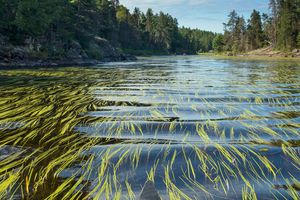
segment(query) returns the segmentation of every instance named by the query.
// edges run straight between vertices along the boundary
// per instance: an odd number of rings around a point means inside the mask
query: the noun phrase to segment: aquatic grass
[[[0,187],[0,198],[11,198],[19,196],[24,199],[135,199],[138,195],[134,177],[149,180],[162,187],[160,191],[165,190],[164,197],[168,199],[196,199],[200,196],[208,199],[230,197],[234,194],[241,195],[243,199],[257,199],[260,193],[255,190],[259,185],[271,189],[276,180],[285,180],[286,184],[278,188],[287,190],[290,198],[298,198],[297,188],[299,184],[293,167],[299,171],[299,140],[297,104],[291,99],[292,93],[280,90],[260,91],[261,87],[274,87],[270,84],[264,86],[252,85],[237,95],[212,98],[219,93],[201,86],[206,82],[198,79],[179,81],[170,73],[168,78],[150,79],[162,73],[155,70],[145,71],[148,79],[140,80],[141,71],[124,69],[119,71],[114,69],[88,68],[83,70],[79,68],[63,68],[55,70],[50,69],[30,70],[12,70],[0,71],[0,77],[6,77],[0,88],[1,97],[0,102],[0,124],[9,123],[0,130],[0,148],[7,146],[20,147],[20,152],[10,154],[6,159],[0,159]],[[282,172],[272,155],[275,151],[290,162],[289,174]],[[287,112],[272,112],[266,116],[262,109],[266,106],[274,108],[279,107]],[[145,82],[154,88],[142,86],[137,90],[130,88],[127,81],[131,81],[136,84]],[[275,199],[288,198],[282,191],[269,191]],[[189,120],[191,116],[185,116],[186,110],[194,114],[199,120]],[[78,128],[86,126],[89,133],[80,132]],[[238,80],[231,80],[235,85],[246,84]],[[161,88],[155,88],[152,84],[159,84]],[[232,123],[229,127],[224,125],[229,121]],[[184,92],[193,90],[191,95]],[[278,120],[273,125],[271,120]],[[240,88],[234,88],[238,93]],[[133,90],[136,95],[130,95]],[[149,131],[152,135],[149,140]]]

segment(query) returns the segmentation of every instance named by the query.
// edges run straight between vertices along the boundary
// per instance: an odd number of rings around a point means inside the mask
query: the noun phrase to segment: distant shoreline
[[[18,61],[8,63],[0,62],[0,70],[19,69],[26,69],[43,68],[47,68],[47,67],[51,68],[83,66],[93,66],[104,63],[109,62],[119,62],[115,60],[106,60],[84,59],[71,59],[69,60],[39,60],[33,61],[23,60],[25,61],[17,60]],[[264,55],[250,55],[246,54],[234,55],[230,56],[225,54],[207,53],[201,53],[193,55],[159,55],[143,56],[139,56],[122,60],[119,61],[123,62],[134,61],[139,59],[152,57],[153,56],[175,56],[173,57],[180,56],[203,56],[212,58],[217,59],[236,60],[253,61],[295,61],[300,62],[300,57],[296,57],[274,56],[272,57]]]
[[[220,53],[200,53],[199,55],[211,56],[217,58],[225,59],[248,60],[260,60],[273,61],[271,60],[277,61],[281,61],[279,60],[286,61],[300,61],[300,50],[296,49],[292,52],[284,52],[276,50],[275,50],[271,47],[265,47],[267,48],[263,48],[248,52],[234,54],[229,52],[229,53],[222,52]]]
[[[262,60],[269,61],[300,61],[300,57],[286,57],[282,56],[274,57],[265,56],[261,55],[261,56],[258,55],[254,56],[240,55],[230,56],[223,54],[205,53],[201,53],[197,55],[200,55],[217,58],[220,59],[224,59],[241,60],[259,60],[264,61]]]

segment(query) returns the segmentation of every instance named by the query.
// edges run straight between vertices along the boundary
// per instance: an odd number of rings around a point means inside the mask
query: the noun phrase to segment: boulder
[[[100,37],[95,37],[94,39],[95,45],[98,47],[93,50],[95,50],[99,51],[99,53],[103,56],[101,57],[105,60],[115,61],[120,60],[120,55],[118,51],[105,39]]]
[[[10,51],[8,56],[11,58],[9,59],[20,60],[28,59],[29,55],[28,49],[24,48],[26,47],[17,46],[13,48],[12,47],[11,51]]]
[[[291,52],[295,54],[300,52],[300,50],[299,49],[295,49]]]
[[[82,51],[80,55],[81,55],[82,59],[88,59],[89,58],[86,52],[84,51]]]
[[[71,41],[69,45],[69,47],[66,52],[66,58],[73,59],[79,59],[85,58],[89,57],[87,56],[79,42],[75,41]]]

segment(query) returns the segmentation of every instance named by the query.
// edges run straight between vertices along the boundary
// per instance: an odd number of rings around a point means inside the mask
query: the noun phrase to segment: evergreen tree
[[[281,0],[280,2],[280,6],[278,24],[278,37],[277,46],[279,49],[286,50],[291,50],[291,49],[296,47],[296,40],[298,35],[299,29],[299,15],[298,10],[300,6],[299,4],[299,0]]]
[[[214,51],[217,52],[222,52],[224,47],[224,39],[222,34],[218,34],[214,39],[212,44],[213,46]]]
[[[273,46],[274,48],[276,41],[276,34],[274,34],[275,31],[272,19],[270,16],[264,13],[263,13],[262,17],[263,27],[263,36],[264,44]]]
[[[262,47],[263,45],[263,36],[262,23],[261,16],[259,12],[255,10],[253,10],[249,21],[247,30],[248,34],[248,38],[249,50],[257,49]]]
[[[228,22],[223,24],[224,26],[224,36],[225,48],[224,50],[228,51],[232,51],[232,48],[234,44],[234,38],[236,31],[238,20],[239,19],[238,15],[234,9],[228,16]]]
[[[236,27],[233,34],[234,37],[233,42],[233,51],[237,53],[238,52],[244,52],[246,49],[246,23],[244,17],[238,17]]]
[[[0,28],[3,29],[10,29],[13,24],[15,19],[16,13],[20,0],[9,0],[11,1],[5,0],[0,0]]]
[[[141,20],[141,12],[139,8],[134,8],[134,9],[131,19],[131,24],[138,30],[140,28]]]
[[[15,23],[15,20],[19,2],[21,1],[19,0],[0,0],[0,34],[2,33],[6,33],[6,36],[14,43],[21,39],[20,32],[18,28]]]
[[[119,0],[18,0],[0,0],[0,30],[2,35],[19,45],[23,45],[29,41],[43,46],[43,49],[50,55],[57,55],[51,51],[57,50],[63,53],[75,42],[79,42],[82,47],[88,51],[93,44],[95,37],[99,36],[108,40],[115,46],[123,49],[146,50],[172,53],[176,52],[195,53],[199,51],[208,51],[212,49],[212,41],[215,36],[213,32],[207,32],[195,29],[191,29],[179,28],[177,20],[170,15],[162,12],[156,14],[149,8],[145,14],[136,7],[132,13],[125,7],[119,4]]]
[[[277,30],[278,26],[279,8],[279,0],[270,0],[269,5],[269,7],[271,11],[271,16],[269,17],[270,22],[267,22],[270,24],[267,30],[267,34],[268,34],[271,40],[272,46],[275,47],[276,47],[277,43]]]
[[[49,30],[50,26],[53,26],[60,18],[62,14],[62,8],[66,2],[59,0],[42,0],[38,1],[28,0],[23,0],[19,2],[16,12],[16,18],[15,22],[20,29],[32,36],[37,36],[45,34],[45,32]]]

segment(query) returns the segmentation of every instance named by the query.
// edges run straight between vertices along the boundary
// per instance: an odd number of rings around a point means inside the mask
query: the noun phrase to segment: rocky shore
[[[52,52],[57,52],[61,53],[54,56],[50,56],[42,50],[43,46],[38,43],[40,42],[32,41],[27,41],[27,43],[21,46],[15,46],[11,44],[4,38],[0,36],[0,69],[24,68],[43,67],[51,67],[74,66],[90,66],[99,64],[104,62],[125,61],[132,61],[136,60],[136,56],[121,53],[106,40],[99,37],[95,37],[93,41],[87,48],[83,48],[78,42],[72,41],[67,44],[54,44],[50,47]]]
[[[118,57],[114,57],[97,60],[97,59],[82,58],[80,59],[50,59],[40,60],[42,59],[32,60],[23,59],[9,60],[0,60],[0,69],[4,69],[23,68],[28,68],[49,67],[56,67],[77,66],[91,66],[99,64],[106,62],[127,61],[134,61],[138,59],[136,57],[131,55],[122,54]]]

